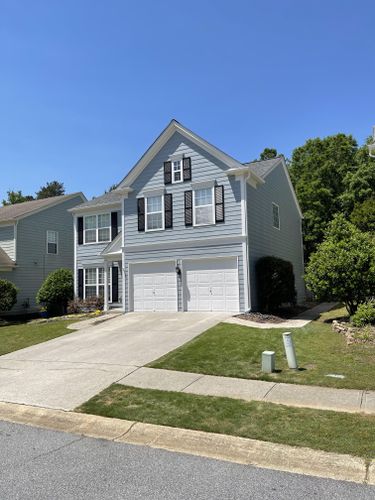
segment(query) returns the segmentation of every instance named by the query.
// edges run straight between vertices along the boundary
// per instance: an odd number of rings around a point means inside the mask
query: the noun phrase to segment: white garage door
[[[133,307],[134,311],[177,311],[177,290],[175,266],[175,262],[168,262],[166,263],[151,263],[132,265]]]
[[[237,258],[232,258],[212,259],[205,259],[186,261],[183,262],[185,282],[185,303],[187,311],[237,312],[239,311],[239,292],[238,277]]]

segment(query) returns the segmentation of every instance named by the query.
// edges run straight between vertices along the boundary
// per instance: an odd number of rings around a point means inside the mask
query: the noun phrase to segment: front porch
[[[122,243],[122,235],[121,231],[112,242],[105,248],[101,254],[104,260],[104,311],[107,311],[115,309],[119,309],[124,310],[123,298],[124,280],[123,264]]]

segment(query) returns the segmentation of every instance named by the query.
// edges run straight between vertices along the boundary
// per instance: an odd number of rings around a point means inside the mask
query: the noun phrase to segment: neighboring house
[[[124,312],[133,311],[219,311],[238,312],[257,308],[255,264],[261,256],[272,255],[291,261],[293,265],[299,302],[304,301],[303,258],[301,226],[302,216],[283,157],[262,161],[242,164],[173,120],[120,183],[115,190],[74,208],[76,253],[75,280],[76,294],[81,297],[99,294],[105,297],[105,308],[116,305],[121,306]]]
[[[81,192],[67,195],[31,201],[0,207],[0,279],[6,279],[14,283],[19,290],[16,305],[12,308],[11,313],[26,313],[35,311],[37,307],[35,297],[42,283],[49,273],[58,268],[68,268],[73,269],[74,261],[74,252],[73,221],[69,209],[87,200]]]

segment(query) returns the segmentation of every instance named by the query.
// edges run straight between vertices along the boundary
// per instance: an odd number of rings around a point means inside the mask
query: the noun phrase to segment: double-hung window
[[[56,231],[51,230],[47,230],[47,254],[57,254],[58,252],[58,232]]]
[[[277,229],[280,229],[280,220],[279,207],[277,204],[273,203],[272,204],[272,209],[273,223],[273,227]]]
[[[84,242],[85,244],[89,243],[104,242],[110,241],[111,237],[111,218],[109,213],[105,213],[107,214],[92,215],[84,217]]]
[[[172,183],[176,183],[184,181],[183,180],[183,169],[182,160],[175,160],[177,161],[172,161]]]
[[[209,187],[210,188],[196,189],[193,192],[193,214],[194,226],[213,224],[215,219],[214,214],[213,188]]]
[[[146,197],[145,201],[146,203],[146,231],[151,231],[160,230],[164,229],[164,221],[163,212],[164,214],[163,205],[163,195],[159,195],[155,196]]]
[[[105,284],[104,275],[104,267],[100,267],[96,268],[85,268],[85,275],[84,298],[95,297],[104,297],[104,288]],[[108,270],[109,274],[108,278],[109,294],[108,292],[109,301],[111,301],[111,269]]]

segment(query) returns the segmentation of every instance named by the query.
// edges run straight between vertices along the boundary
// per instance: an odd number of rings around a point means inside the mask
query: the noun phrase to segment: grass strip
[[[114,384],[79,407],[76,411],[108,417],[130,420],[250,438],[359,456],[369,459],[375,457],[375,417],[369,416],[291,407],[261,402],[250,402],[220,397],[202,396],[173,392],[136,388]]]

